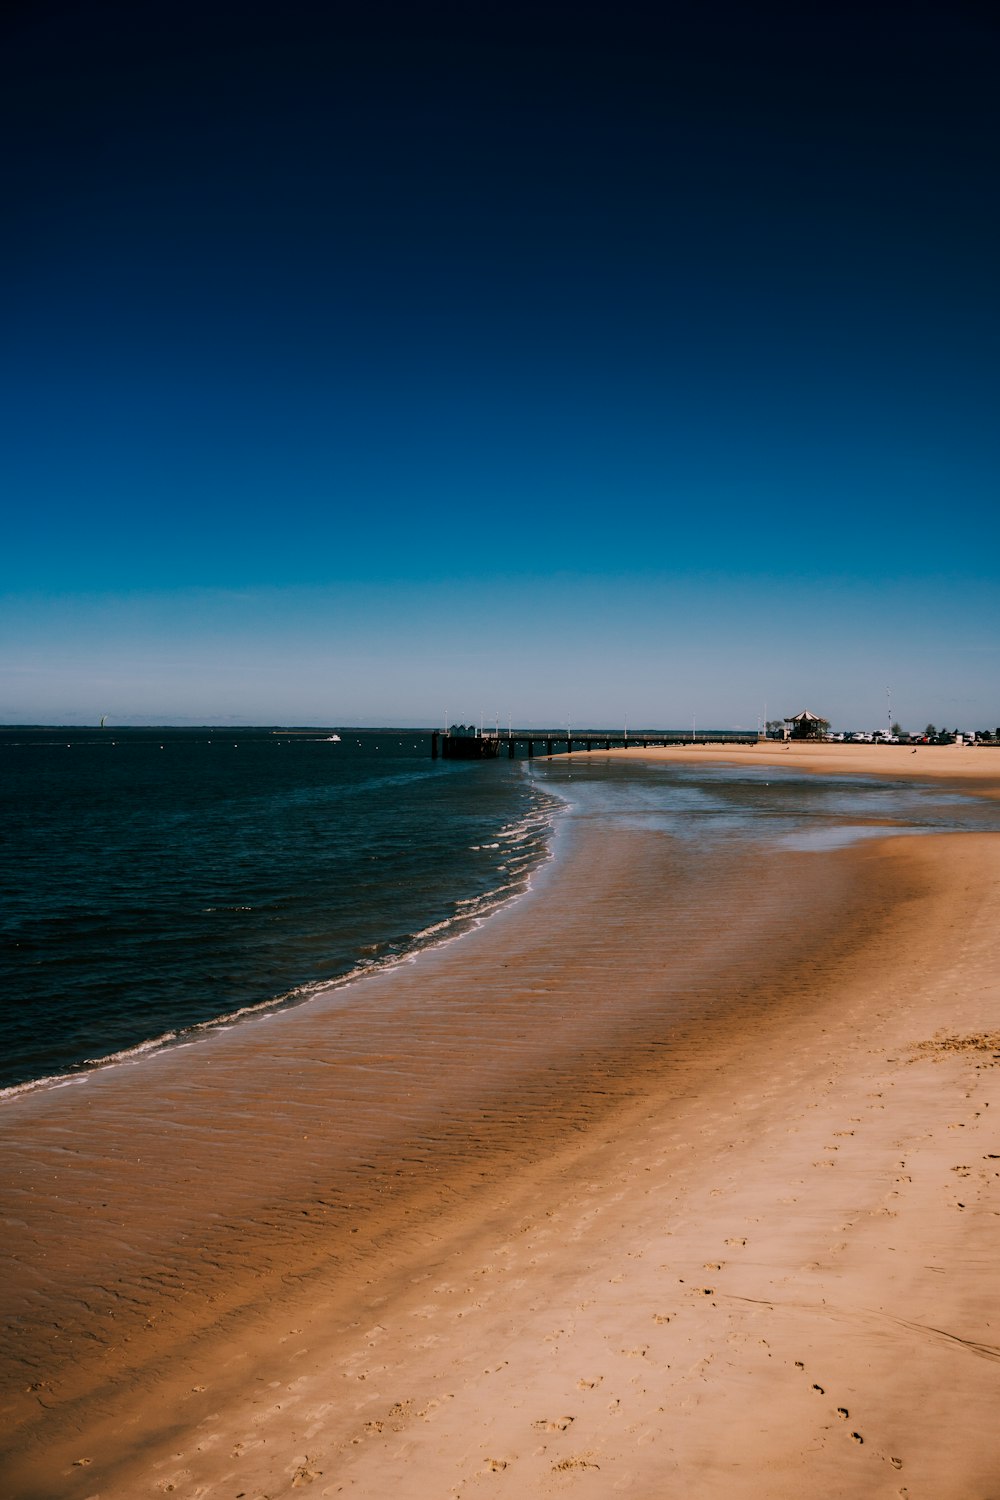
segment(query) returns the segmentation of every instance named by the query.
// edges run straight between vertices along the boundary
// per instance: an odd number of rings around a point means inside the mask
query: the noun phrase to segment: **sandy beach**
[[[837,776],[855,774],[894,778],[926,778],[974,787],[981,795],[1000,796],[1000,748],[988,746],[962,745],[891,745],[761,741],[754,744],[727,745],[697,740],[673,747],[605,751],[616,758],[640,755],[645,759],[689,763],[693,757],[704,762],[766,765],[771,764],[818,774]]]
[[[650,829],[581,824],[568,829],[530,893],[469,935],[396,970],[327,997],[62,1089],[22,1095],[3,1109],[3,1492],[14,1500],[274,1500],[294,1492],[419,1500],[472,1496],[841,1497],[986,1500],[1000,1496],[1000,1279],[1000,834],[877,838],[824,853],[730,850],[708,863]],[[1000,752],[963,748],[770,746],[617,753],[790,764],[821,773],[928,777],[998,796]]]

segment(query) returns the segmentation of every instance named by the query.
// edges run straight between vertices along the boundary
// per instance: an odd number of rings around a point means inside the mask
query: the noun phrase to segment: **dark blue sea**
[[[936,784],[853,776],[821,777],[770,767],[705,765],[660,763],[580,754],[551,761],[432,762],[429,734],[413,731],[327,730],[1,728],[0,733],[0,998],[3,1032],[0,1090],[12,1089],[183,1040],[262,1008],[300,1003],[317,991],[459,935],[523,890],[549,851],[555,821],[588,818],[654,828],[695,844],[708,860],[719,843],[735,840],[821,852],[853,839],[888,833],[1000,827],[1000,804]]]
[[[8,1088],[170,1041],[257,1008],[300,1001],[319,987],[391,962],[462,931],[524,887],[531,871],[545,855],[554,803],[517,762],[472,763],[431,761],[429,735],[414,731],[343,732],[339,744],[324,730],[296,733],[266,729],[7,729],[0,729],[0,790],[3,839],[0,857],[0,987],[3,1035],[0,1087]]]

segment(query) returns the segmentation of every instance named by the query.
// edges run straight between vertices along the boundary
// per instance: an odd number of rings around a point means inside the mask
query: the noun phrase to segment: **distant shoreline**
[[[938,746],[917,746],[761,741],[750,746],[693,743],[684,746],[594,750],[583,754],[649,759],[690,764],[697,758],[698,762],[777,766],[824,775],[856,774],[894,778],[924,778],[965,783],[970,791],[993,797],[1000,796],[1000,747],[964,745]]]

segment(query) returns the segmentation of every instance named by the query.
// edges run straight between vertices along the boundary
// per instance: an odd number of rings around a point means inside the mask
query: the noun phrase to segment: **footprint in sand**
[[[402,1432],[412,1417],[411,1409],[413,1405],[412,1398],[404,1401],[395,1403],[390,1408],[388,1414],[394,1432]]]
[[[315,1471],[310,1469],[304,1464],[297,1468],[292,1478],[292,1488],[299,1488],[305,1485],[313,1482],[316,1478],[321,1477],[323,1471]]]
[[[535,1430],[554,1432],[559,1431],[566,1431],[575,1420],[575,1416],[564,1416],[554,1420],[544,1419],[538,1419],[531,1424]]]

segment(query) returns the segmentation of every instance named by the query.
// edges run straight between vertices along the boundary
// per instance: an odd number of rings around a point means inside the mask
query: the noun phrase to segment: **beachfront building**
[[[784,733],[786,739],[823,738],[829,728],[829,721],[805,709],[795,715],[784,719],[785,728]]]

